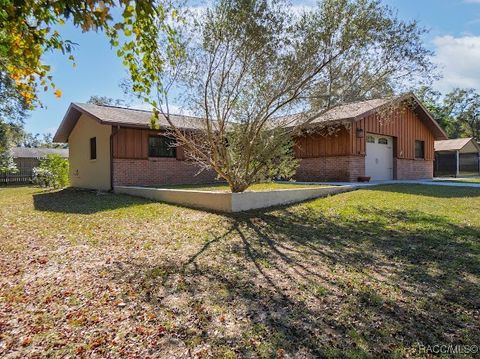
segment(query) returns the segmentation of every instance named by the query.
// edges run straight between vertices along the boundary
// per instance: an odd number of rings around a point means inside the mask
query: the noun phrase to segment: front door
[[[372,180],[393,180],[393,137],[370,134],[366,134],[366,147],[365,170],[366,176],[370,176]]]

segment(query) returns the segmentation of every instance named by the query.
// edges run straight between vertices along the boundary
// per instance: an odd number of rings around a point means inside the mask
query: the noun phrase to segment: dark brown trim
[[[146,157],[115,157],[112,159],[117,160],[115,159],[130,160],[147,160],[150,158]]]

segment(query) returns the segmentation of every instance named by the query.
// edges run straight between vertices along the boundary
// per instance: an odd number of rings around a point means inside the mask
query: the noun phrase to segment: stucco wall
[[[68,140],[69,146],[70,175],[71,185],[74,187],[103,190],[110,190],[110,142],[111,126],[99,124],[96,120],[82,114],[71,133]],[[96,148],[97,158],[94,160],[90,160],[90,138],[96,137]]]

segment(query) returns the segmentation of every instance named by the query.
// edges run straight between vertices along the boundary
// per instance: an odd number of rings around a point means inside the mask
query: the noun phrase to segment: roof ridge
[[[87,103],[75,102],[76,105],[91,105],[100,107],[115,108],[125,110],[135,111],[148,113],[152,113],[154,112],[150,110],[140,109],[128,107],[113,105],[104,104],[98,105],[100,104]],[[175,116],[179,116],[198,119],[203,119],[200,117],[191,115],[179,114],[175,113],[171,113],[168,115]]]
[[[133,108],[129,107],[115,105],[101,104],[97,104],[85,102],[86,103],[80,102],[75,102],[75,104],[80,105],[91,105],[101,107],[105,107],[122,109],[135,111],[146,112],[152,112],[154,111],[149,110]]]
[[[394,96],[380,97],[368,99],[360,100],[349,102],[341,103],[331,108],[332,109],[336,107],[347,105],[372,101],[384,100],[388,100],[392,99],[399,98],[404,95],[392,95]]]
[[[439,141],[452,141],[467,140],[469,141],[475,138],[473,137],[461,137],[459,138],[454,138],[443,140],[436,140]]]

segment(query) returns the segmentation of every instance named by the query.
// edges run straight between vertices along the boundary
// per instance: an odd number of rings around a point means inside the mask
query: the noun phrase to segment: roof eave
[[[53,142],[58,143],[68,143],[68,138],[71,132],[77,121],[79,116],[75,119],[73,114],[73,110],[77,110],[81,113],[85,112],[75,104],[71,102],[52,140]],[[69,123],[73,121],[74,122],[71,126]],[[72,127],[69,129],[68,131],[68,127]]]
[[[372,114],[377,112],[381,109],[385,107],[390,106],[394,103],[401,103],[406,100],[413,99],[427,117],[433,126],[432,132],[435,140],[447,140],[448,136],[438,123],[424,106],[414,93],[410,92],[403,95],[397,97],[393,99],[389,102],[371,109],[355,117],[353,121],[358,121]]]
[[[446,133],[443,129],[433,117],[430,113],[429,111],[418,98],[414,93],[412,93],[408,94],[414,98],[414,99],[418,104],[422,110],[428,117],[438,132],[436,137],[434,132],[434,139],[437,140],[446,140],[448,139],[448,135]]]

